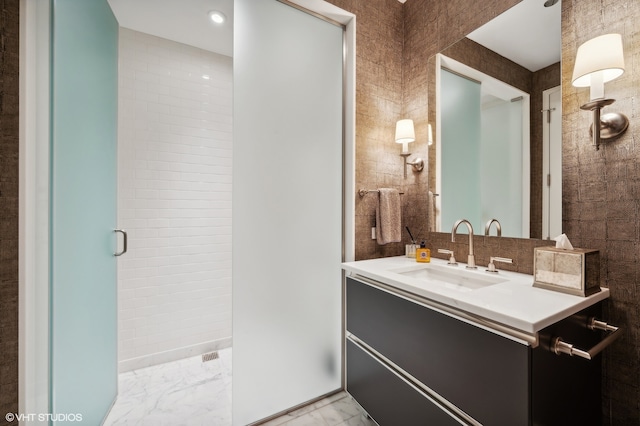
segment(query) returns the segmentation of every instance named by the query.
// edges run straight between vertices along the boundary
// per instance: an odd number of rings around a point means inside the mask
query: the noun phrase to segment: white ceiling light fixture
[[[226,20],[226,15],[221,12],[216,10],[211,10],[208,15],[212,22],[216,24],[223,24]]]

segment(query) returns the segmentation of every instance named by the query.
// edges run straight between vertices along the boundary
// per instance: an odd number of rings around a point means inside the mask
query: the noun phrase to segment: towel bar
[[[379,192],[379,190],[378,189],[374,190],[359,189],[358,193],[360,197],[364,197],[366,194],[374,192]],[[405,193],[399,190],[399,194],[402,195]]]
[[[364,197],[367,194],[373,192],[379,192],[379,190],[372,190],[360,189],[358,192],[358,193],[360,197]],[[402,195],[405,193],[399,190],[399,194]],[[439,194],[432,194],[435,196],[439,196]]]

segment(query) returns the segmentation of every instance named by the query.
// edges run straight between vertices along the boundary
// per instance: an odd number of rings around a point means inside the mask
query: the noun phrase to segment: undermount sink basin
[[[391,272],[397,273],[406,277],[423,281],[426,285],[435,285],[463,292],[467,292],[483,288],[500,283],[508,281],[508,280],[492,274],[487,273],[483,276],[484,271],[479,267],[478,271],[473,272],[463,269],[465,267],[443,266],[428,264],[417,264],[392,270]]]

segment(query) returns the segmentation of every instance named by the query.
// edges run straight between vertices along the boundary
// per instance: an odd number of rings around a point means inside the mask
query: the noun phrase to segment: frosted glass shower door
[[[441,89],[443,94],[440,99],[441,117],[441,162],[441,219],[442,229],[446,231],[459,219],[467,218],[477,230],[481,221],[481,204],[480,199],[481,189],[479,177],[480,173],[481,135],[481,87],[479,83],[442,69],[441,76]]]
[[[235,0],[234,5],[234,115],[233,216],[233,425],[246,425],[341,388],[342,241],[343,63],[343,28],[274,0]]]
[[[51,411],[59,420],[52,423],[100,425],[107,413],[117,394],[117,336],[115,235],[116,215],[117,36],[118,25],[106,0],[55,0],[52,4],[52,65],[51,199],[50,356],[51,386],[50,397]]]
[[[479,172],[481,213],[479,224],[481,226],[493,218],[498,218],[503,230],[508,230],[508,235],[521,236],[528,235],[528,230],[524,233],[523,226],[523,123],[523,100],[498,100],[482,108],[482,136],[479,160],[480,166]],[[497,198],[496,194],[502,195]]]

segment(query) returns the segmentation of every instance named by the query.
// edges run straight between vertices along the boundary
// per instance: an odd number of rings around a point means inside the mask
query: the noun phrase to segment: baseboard
[[[203,354],[209,352],[231,347],[232,343],[232,338],[228,337],[218,340],[205,342],[189,346],[173,349],[171,350],[119,361],[118,365],[118,369],[120,373],[142,368],[148,367],[173,361]]]

